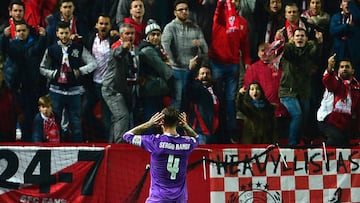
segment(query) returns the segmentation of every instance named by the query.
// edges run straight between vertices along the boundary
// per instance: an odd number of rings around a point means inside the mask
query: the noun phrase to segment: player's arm
[[[131,133],[135,135],[141,134],[144,130],[151,128],[152,126],[161,124],[162,121],[164,117],[164,114],[160,112],[156,112],[150,119],[150,120],[144,123],[139,125],[128,131],[128,133]]]
[[[186,117],[186,113],[184,112],[183,112],[179,114],[179,124],[185,131],[187,135],[192,137],[196,137],[199,135],[188,125]]]

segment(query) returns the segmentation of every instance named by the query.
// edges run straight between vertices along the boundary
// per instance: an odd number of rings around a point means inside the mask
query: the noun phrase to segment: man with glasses
[[[172,106],[173,106],[179,109],[181,104],[182,96],[182,92],[185,85],[186,79],[189,72],[189,63],[190,59],[199,54],[207,54],[208,48],[202,32],[199,26],[193,22],[189,20],[189,9],[187,1],[183,0],[176,0],[174,4],[174,14],[176,18],[166,25],[161,39],[163,46],[169,57],[175,80],[175,90],[174,95],[172,99]]]

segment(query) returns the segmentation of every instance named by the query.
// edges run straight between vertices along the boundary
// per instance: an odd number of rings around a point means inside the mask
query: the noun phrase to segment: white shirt
[[[101,40],[98,36],[98,33],[95,38],[92,50],[93,55],[96,59],[97,67],[94,72],[93,81],[97,83],[102,84],[104,77],[105,74],[108,67],[108,62],[110,58],[111,48],[110,50],[109,38]]]

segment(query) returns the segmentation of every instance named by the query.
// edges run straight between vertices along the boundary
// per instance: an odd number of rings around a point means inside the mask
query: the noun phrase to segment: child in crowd
[[[34,119],[33,124],[33,128],[32,141],[35,142],[43,142],[56,143],[60,143],[60,133],[58,123],[56,122],[54,114],[52,110],[52,102],[49,95],[45,95],[45,96],[40,97],[38,101],[39,108],[39,112]]]
[[[268,144],[275,143],[277,139],[275,136],[276,122],[274,112],[276,107],[269,102],[266,98],[263,90],[261,86],[258,82],[251,82],[245,94],[239,92],[237,98],[237,106],[238,110],[242,112],[245,116],[244,121],[244,126],[240,143],[243,144],[262,144],[266,143]],[[237,142],[236,140],[232,140],[233,142]]]

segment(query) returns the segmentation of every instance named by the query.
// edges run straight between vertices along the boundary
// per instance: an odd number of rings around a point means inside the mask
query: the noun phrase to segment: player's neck
[[[176,130],[176,128],[165,128],[164,126],[163,130],[163,134],[170,134],[174,135],[178,134]]]

